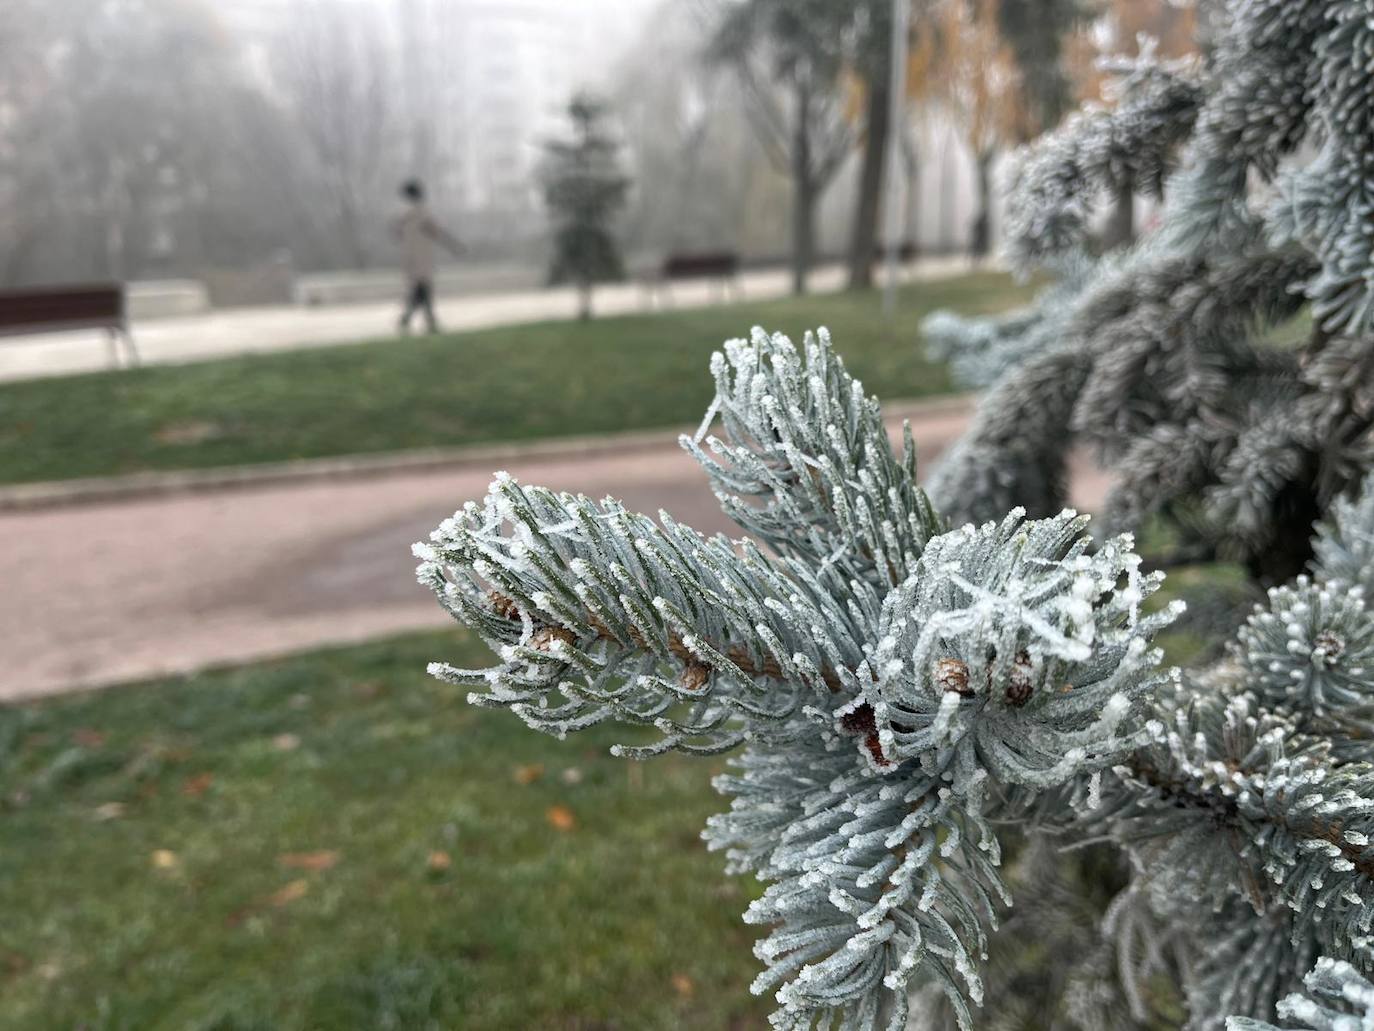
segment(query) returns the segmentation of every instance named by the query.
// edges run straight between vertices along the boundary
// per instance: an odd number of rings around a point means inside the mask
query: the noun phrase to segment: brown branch
[[[1127,765],[1132,775],[1177,804],[1191,804],[1196,808],[1216,811],[1219,816],[1239,822],[1241,816],[1237,804],[1228,798],[1203,795],[1189,790],[1188,782],[1177,779],[1165,779],[1156,768],[1134,757]],[[1279,818],[1268,821],[1274,825],[1298,836],[1323,840],[1336,847],[1337,851],[1365,878],[1374,880],[1374,860],[1363,858],[1359,849],[1344,839],[1341,825],[1314,822],[1303,827]],[[1227,764],[1233,771],[1249,775],[1250,771],[1243,771],[1231,764]]]
[[[726,655],[735,666],[747,675],[785,681],[787,677],[776,659],[770,657],[757,664],[747,649],[740,645],[721,647],[712,644],[713,650]],[[675,634],[669,634],[667,650],[687,666],[693,681],[699,681],[703,687],[711,669]],[[488,591],[487,598],[491,611],[502,618],[514,621],[519,619],[519,606],[515,599],[496,591]],[[598,616],[587,612],[586,620],[599,639],[611,643],[625,645]],[[843,684],[838,674],[827,666],[820,669],[821,678],[832,693],[843,693]],[[556,636],[565,641],[560,635],[548,633],[541,627],[532,641],[534,647],[547,650]],[[629,629],[632,645],[647,651],[650,643],[632,625]],[[558,628],[565,635],[569,631]]]

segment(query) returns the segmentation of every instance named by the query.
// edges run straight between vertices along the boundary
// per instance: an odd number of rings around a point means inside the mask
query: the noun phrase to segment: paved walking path
[[[486,464],[312,483],[254,487],[0,514],[0,699],[16,699],[163,675],[448,624],[449,619],[415,581],[409,547],[467,500],[483,497],[493,470]],[[656,512],[661,508],[705,532],[730,531],[698,467],[667,434],[655,441],[639,436],[628,450],[570,458],[536,458],[507,462],[508,471],[524,482],[601,497],[614,494],[635,510]],[[944,403],[918,409],[912,423],[925,467],[965,424],[969,407]],[[1075,502],[1082,508],[1096,508],[1105,487],[1103,478],[1084,467],[1075,472]]]
[[[398,313],[397,303],[370,303],[317,307],[287,306],[220,310],[203,315],[152,319],[135,323],[133,330],[144,364],[185,363],[232,355],[344,344],[394,335]],[[102,332],[81,332],[9,337],[0,342],[0,380],[14,380],[106,369],[107,356]],[[463,330],[576,317],[576,295],[570,288],[456,297],[439,300],[440,323],[448,330]],[[600,314],[623,314],[647,310],[645,292],[634,283],[599,287],[594,300]],[[739,276],[740,296],[752,300],[780,297],[788,293],[790,280],[786,270],[760,270]],[[672,285],[672,306],[680,308],[720,303],[719,287],[705,282],[687,282]],[[963,258],[935,258],[921,261],[903,271],[908,280],[935,279],[969,270]],[[841,289],[845,276],[840,266],[826,266],[815,271],[810,284],[815,293]]]

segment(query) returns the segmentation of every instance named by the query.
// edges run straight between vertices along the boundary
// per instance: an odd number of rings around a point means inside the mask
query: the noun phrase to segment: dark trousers
[[[432,292],[432,285],[430,281],[421,279],[412,281],[399,323],[401,330],[408,333],[412,316],[418,311],[423,312],[428,332],[433,333],[439,331],[433,307]]]

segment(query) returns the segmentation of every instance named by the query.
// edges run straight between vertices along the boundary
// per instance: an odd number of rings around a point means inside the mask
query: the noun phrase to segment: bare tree
[[[217,259],[240,261],[279,247],[287,210],[278,188],[284,152],[280,118],[250,79],[237,44],[205,0],[126,0],[118,5],[95,0],[68,0],[60,5],[34,0],[8,0],[0,9],[0,280],[10,282],[100,275],[127,278],[197,267]]]
[[[1002,36],[997,19],[999,0],[933,0],[929,17],[919,24],[908,77],[918,95],[937,102],[952,114],[974,158],[979,205],[971,226],[969,249],[973,258],[986,258],[991,246],[992,166],[1000,149],[1026,139],[1036,121],[1027,100],[1014,53]]]
[[[617,73],[613,96],[635,182],[625,223],[627,247],[655,250],[734,249],[771,230],[770,210],[763,211],[746,199],[752,177],[767,161],[754,138],[742,106],[735,102],[734,78],[726,70],[699,60],[704,39],[710,29],[704,18],[678,0],[663,0],[637,44],[630,48]],[[779,192],[784,188],[765,167],[766,176]]]
[[[37,0],[14,0],[0,8],[0,219],[0,284],[16,283],[37,244],[48,213],[48,193],[39,188],[43,180],[41,170],[47,159],[40,137],[41,120],[33,116],[44,91],[49,88],[48,77],[39,56],[47,41],[46,22],[40,19]]]
[[[837,81],[843,66],[843,47],[835,29],[848,15],[844,5],[822,0],[744,0],[726,8],[711,44],[711,56],[734,67],[741,84],[748,112],[762,146],[777,169],[790,177],[793,186],[791,253],[793,292],[804,293],[815,256],[815,221],[818,202],[853,145],[854,135]]]
[[[392,97],[398,76],[387,41],[387,25],[372,9],[317,0],[298,0],[278,51],[277,78],[293,114],[293,120],[312,157],[313,181],[324,193],[329,222],[345,254],[354,267],[366,267],[373,253],[370,244],[379,221],[372,213],[382,192],[383,171],[392,167],[399,148]]]
[[[850,65],[863,88],[864,100],[862,155],[850,242],[848,280],[851,289],[871,286],[877,245],[877,231],[886,171],[888,143],[892,130],[891,66],[893,21],[892,0],[864,0],[853,5],[853,15]]]

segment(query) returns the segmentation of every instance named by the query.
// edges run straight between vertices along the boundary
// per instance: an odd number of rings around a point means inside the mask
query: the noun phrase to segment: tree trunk
[[[802,80],[797,83],[795,122],[793,130],[792,164],[793,194],[791,254],[793,294],[806,294],[808,276],[814,255],[814,211],[817,193],[812,164],[809,118],[810,94],[808,85]]]
[[[1134,192],[1129,183],[1116,188],[1113,209],[1103,236],[1104,249],[1111,250],[1128,246],[1134,241]]]
[[[973,221],[970,236],[970,255],[976,263],[981,262],[987,258],[991,248],[992,168],[994,152],[989,149],[976,154],[976,171],[979,205],[978,211]]]
[[[848,282],[851,289],[867,288],[872,285],[886,158],[887,142],[890,130],[891,98],[885,75],[875,75],[869,84],[866,121],[866,134],[850,248]],[[900,241],[889,241],[895,247]]]
[[[957,248],[956,232],[954,224],[956,203],[955,190],[955,177],[950,168],[950,161],[954,151],[953,141],[948,130],[945,135],[943,153],[941,159],[939,199],[939,247],[942,254],[953,254]]]
[[[368,262],[367,250],[363,242],[357,211],[350,197],[341,196],[339,202],[338,223],[345,248],[355,269],[366,269]]]
[[[798,181],[794,185],[792,241],[792,293],[800,295],[807,293],[807,281],[814,257],[815,207],[815,191],[809,177]]]
[[[900,133],[905,179],[905,207],[904,220],[905,234],[911,245],[913,258],[918,258],[921,250],[920,235],[919,157],[915,143],[907,129],[901,128]]]
[[[580,282],[578,286],[578,318],[584,321],[592,319],[592,298],[593,288],[590,282]]]

